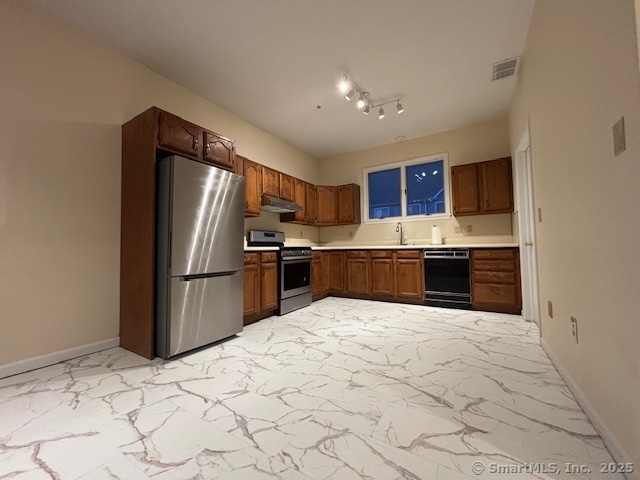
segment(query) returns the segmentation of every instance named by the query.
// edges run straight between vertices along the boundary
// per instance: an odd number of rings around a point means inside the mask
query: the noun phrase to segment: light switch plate
[[[549,300],[548,303],[548,316],[551,318],[553,318],[553,308],[552,301]]]
[[[538,209],[538,222],[541,223],[542,221],[542,210],[540,206]]]

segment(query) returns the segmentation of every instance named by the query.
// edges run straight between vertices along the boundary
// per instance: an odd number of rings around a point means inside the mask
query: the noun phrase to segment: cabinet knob
[[[198,139],[194,139],[193,146],[194,149],[197,153],[199,145]]]

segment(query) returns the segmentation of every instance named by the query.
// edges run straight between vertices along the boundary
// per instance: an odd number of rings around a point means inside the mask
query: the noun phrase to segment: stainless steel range
[[[312,301],[311,270],[312,260],[312,253],[311,248],[303,247],[281,247],[279,254],[279,281],[280,285],[279,294],[279,309],[278,314],[282,315],[306,306],[310,305]]]
[[[312,300],[311,272],[312,256],[312,250],[308,247],[284,247],[285,236],[283,232],[278,232],[255,230],[250,230],[248,236],[248,246],[279,246],[278,260],[279,272],[279,302],[278,314],[282,315],[306,306],[310,305]]]

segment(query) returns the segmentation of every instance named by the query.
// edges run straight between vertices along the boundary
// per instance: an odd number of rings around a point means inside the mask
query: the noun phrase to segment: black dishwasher
[[[439,248],[424,250],[425,304],[432,306],[463,309],[471,309],[472,303],[470,271],[469,249],[465,248]]]

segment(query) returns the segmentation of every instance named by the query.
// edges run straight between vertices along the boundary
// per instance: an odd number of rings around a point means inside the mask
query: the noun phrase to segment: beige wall
[[[516,147],[529,122],[536,207],[541,207],[543,220],[537,227],[542,321],[544,338],[636,465],[640,465],[640,354],[640,327],[638,321],[640,309],[640,256],[638,251],[640,187],[640,90],[633,0],[586,1],[582,0],[537,0],[522,60],[522,67],[510,112],[511,145]],[[613,155],[612,126],[622,116],[626,117],[627,151],[617,157]],[[574,343],[570,326],[570,316],[578,318],[580,344]],[[554,319],[546,315],[546,300],[553,300]]]
[[[352,183],[363,185],[363,169],[369,167],[402,161],[424,156],[444,153],[448,154],[449,166],[493,159],[510,155],[508,126],[506,118],[456,130],[431,135],[321,160],[319,176],[321,184],[334,185]],[[431,238],[431,225],[441,225],[444,238],[455,241],[478,240],[489,241],[496,236],[498,241],[503,240],[498,236],[511,236],[511,216],[508,214],[496,215],[453,217],[449,220],[434,220],[403,223],[405,236],[410,243]],[[373,241],[394,242],[398,239],[395,222],[377,225],[365,224],[354,226],[320,228],[320,242],[344,242],[369,243]],[[460,225],[472,225],[474,231],[469,235],[455,234],[455,226]]]
[[[238,153],[309,181],[316,181],[317,162],[288,145],[137,63],[100,45],[90,38],[22,2],[0,1],[0,276],[0,364],[70,348],[118,336],[119,298],[120,168],[121,124],[153,105],[160,107],[236,140]],[[262,224],[278,228],[277,216],[268,215]],[[317,228],[295,227],[309,237],[317,236]]]

